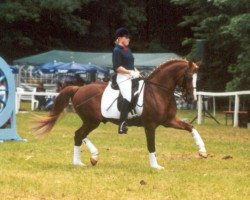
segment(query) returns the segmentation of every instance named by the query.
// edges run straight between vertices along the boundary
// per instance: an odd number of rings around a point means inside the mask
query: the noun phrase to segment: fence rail
[[[203,108],[202,103],[202,96],[221,97],[231,96],[235,96],[234,116],[234,122],[233,126],[236,127],[238,127],[239,121],[239,112],[240,96],[243,95],[250,95],[250,91],[246,91],[226,92],[221,93],[207,92],[203,92],[199,91],[196,93],[198,97],[197,105],[198,105],[197,123],[200,124],[202,123],[202,112]],[[16,92],[16,113],[18,112],[20,107],[20,103],[22,95],[29,96],[31,97],[31,100],[36,98],[34,97],[37,96],[56,96],[60,93],[52,92],[29,92],[25,91],[23,92]],[[34,105],[31,106],[34,107]]]
[[[198,96],[198,103],[197,101],[198,106],[197,123],[200,124],[201,124],[203,119],[202,118],[202,112],[203,106],[202,101],[202,96],[222,97],[229,96],[235,96],[234,114],[234,122],[233,126],[236,127],[238,127],[239,121],[239,114],[240,96],[243,95],[250,95],[250,90],[248,91],[243,91],[227,92],[219,93],[209,92],[205,92],[199,91],[195,94]],[[214,106],[215,108],[215,105]]]

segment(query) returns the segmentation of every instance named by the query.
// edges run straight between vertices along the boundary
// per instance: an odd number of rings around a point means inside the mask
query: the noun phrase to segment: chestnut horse
[[[151,168],[160,169],[164,168],[158,164],[155,152],[155,131],[158,126],[161,125],[178,129],[182,129],[191,132],[195,142],[198,147],[200,156],[206,158],[207,155],[204,143],[197,130],[192,127],[192,125],[182,121],[176,117],[176,103],[174,95],[174,91],[177,85],[181,88],[184,99],[191,103],[194,100],[196,88],[196,78],[198,67],[195,63],[184,60],[172,60],[164,63],[157,67],[144,81],[145,84],[144,95],[143,111],[140,117],[128,120],[128,125],[144,126],[147,142],[147,146],[149,153],[149,160]],[[98,127],[100,123],[109,121],[118,125],[118,120],[114,119],[107,119],[102,116],[101,111],[101,101],[102,95],[108,83],[93,83],[82,87],[70,86],[63,89],[56,98],[54,107],[48,117],[39,120],[36,128],[37,134],[43,134],[48,133],[52,129],[60,115],[71,99],[76,112],[84,123],[82,125],[75,133],[74,142],[75,142],[73,160],[73,165],[84,165],[81,161],[81,152],[80,147],[84,142],[91,154],[91,162],[94,166],[98,160],[98,150],[94,145],[87,137],[89,133]]]

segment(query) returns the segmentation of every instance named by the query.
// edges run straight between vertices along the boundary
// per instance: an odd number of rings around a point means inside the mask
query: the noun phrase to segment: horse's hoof
[[[86,165],[80,161],[81,162],[74,162],[73,164],[74,166],[85,167]]]
[[[199,156],[202,158],[207,158],[208,156],[207,152],[199,152]]]
[[[154,166],[151,168],[158,170],[164,170],[165,168],[159,165],[158,166]]]
[[[97,164],[98,160],[95,159],[94,160],[91,156],[90,161],[93,167],[94,166]]]

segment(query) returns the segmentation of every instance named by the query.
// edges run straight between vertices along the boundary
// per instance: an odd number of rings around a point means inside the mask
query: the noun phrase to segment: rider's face
[[[119,44],[121,44],[123,46],[127,47],[128,46],[130,42],[130,38],[127,36],[122,36],[124,37],[120,37],[118,38]]]

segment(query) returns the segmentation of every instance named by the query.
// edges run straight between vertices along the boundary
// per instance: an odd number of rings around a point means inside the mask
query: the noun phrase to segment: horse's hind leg
[[[175,118],[175,119],[168,123],[168,127],[169,126],[173,128],[179,129],[186,130],[192,133],[192,136],[195,142],[198,147],[199,151],[199,155],[204,158],[207,158],[207,153],[204,142],[203,141],[200,135],[196,129],[191,125],[178,119],[179,118]]]
[[[74,138],[75,142],[73,158],[73,163],[74,165],[85,166],[82,162],[81,159],[81,150],[80,148],[82,144],[83,141],[84,143],[90,152],[91,154],[90,162],[91,160],[92,165],[94,165],[97,163],[98,159],[98,154],[99,154],[98,150],[94,145],[87,137],[88,134],[93,130],[98,127],[99,123],[97,124],[92,123],[88,123],[85,121],[84,125],[75,132],[75,136]]]
[[[95,166],[97,163],[99,158],[98,154],[99,156],[99,152],[98,150],[92,142],[87,138],[87,137],[83,139],[83,141],[86,146],[90,152],[91,154],[90,161],[93,166]]]
[[[73,165],[84,166],[86,165],[82,163],[81,158],[81,148],[80,148],[82,144],[82,138],[83,126],[79,128],[75,133],[75,138],[74,136],[75,143],[73,153]]]

